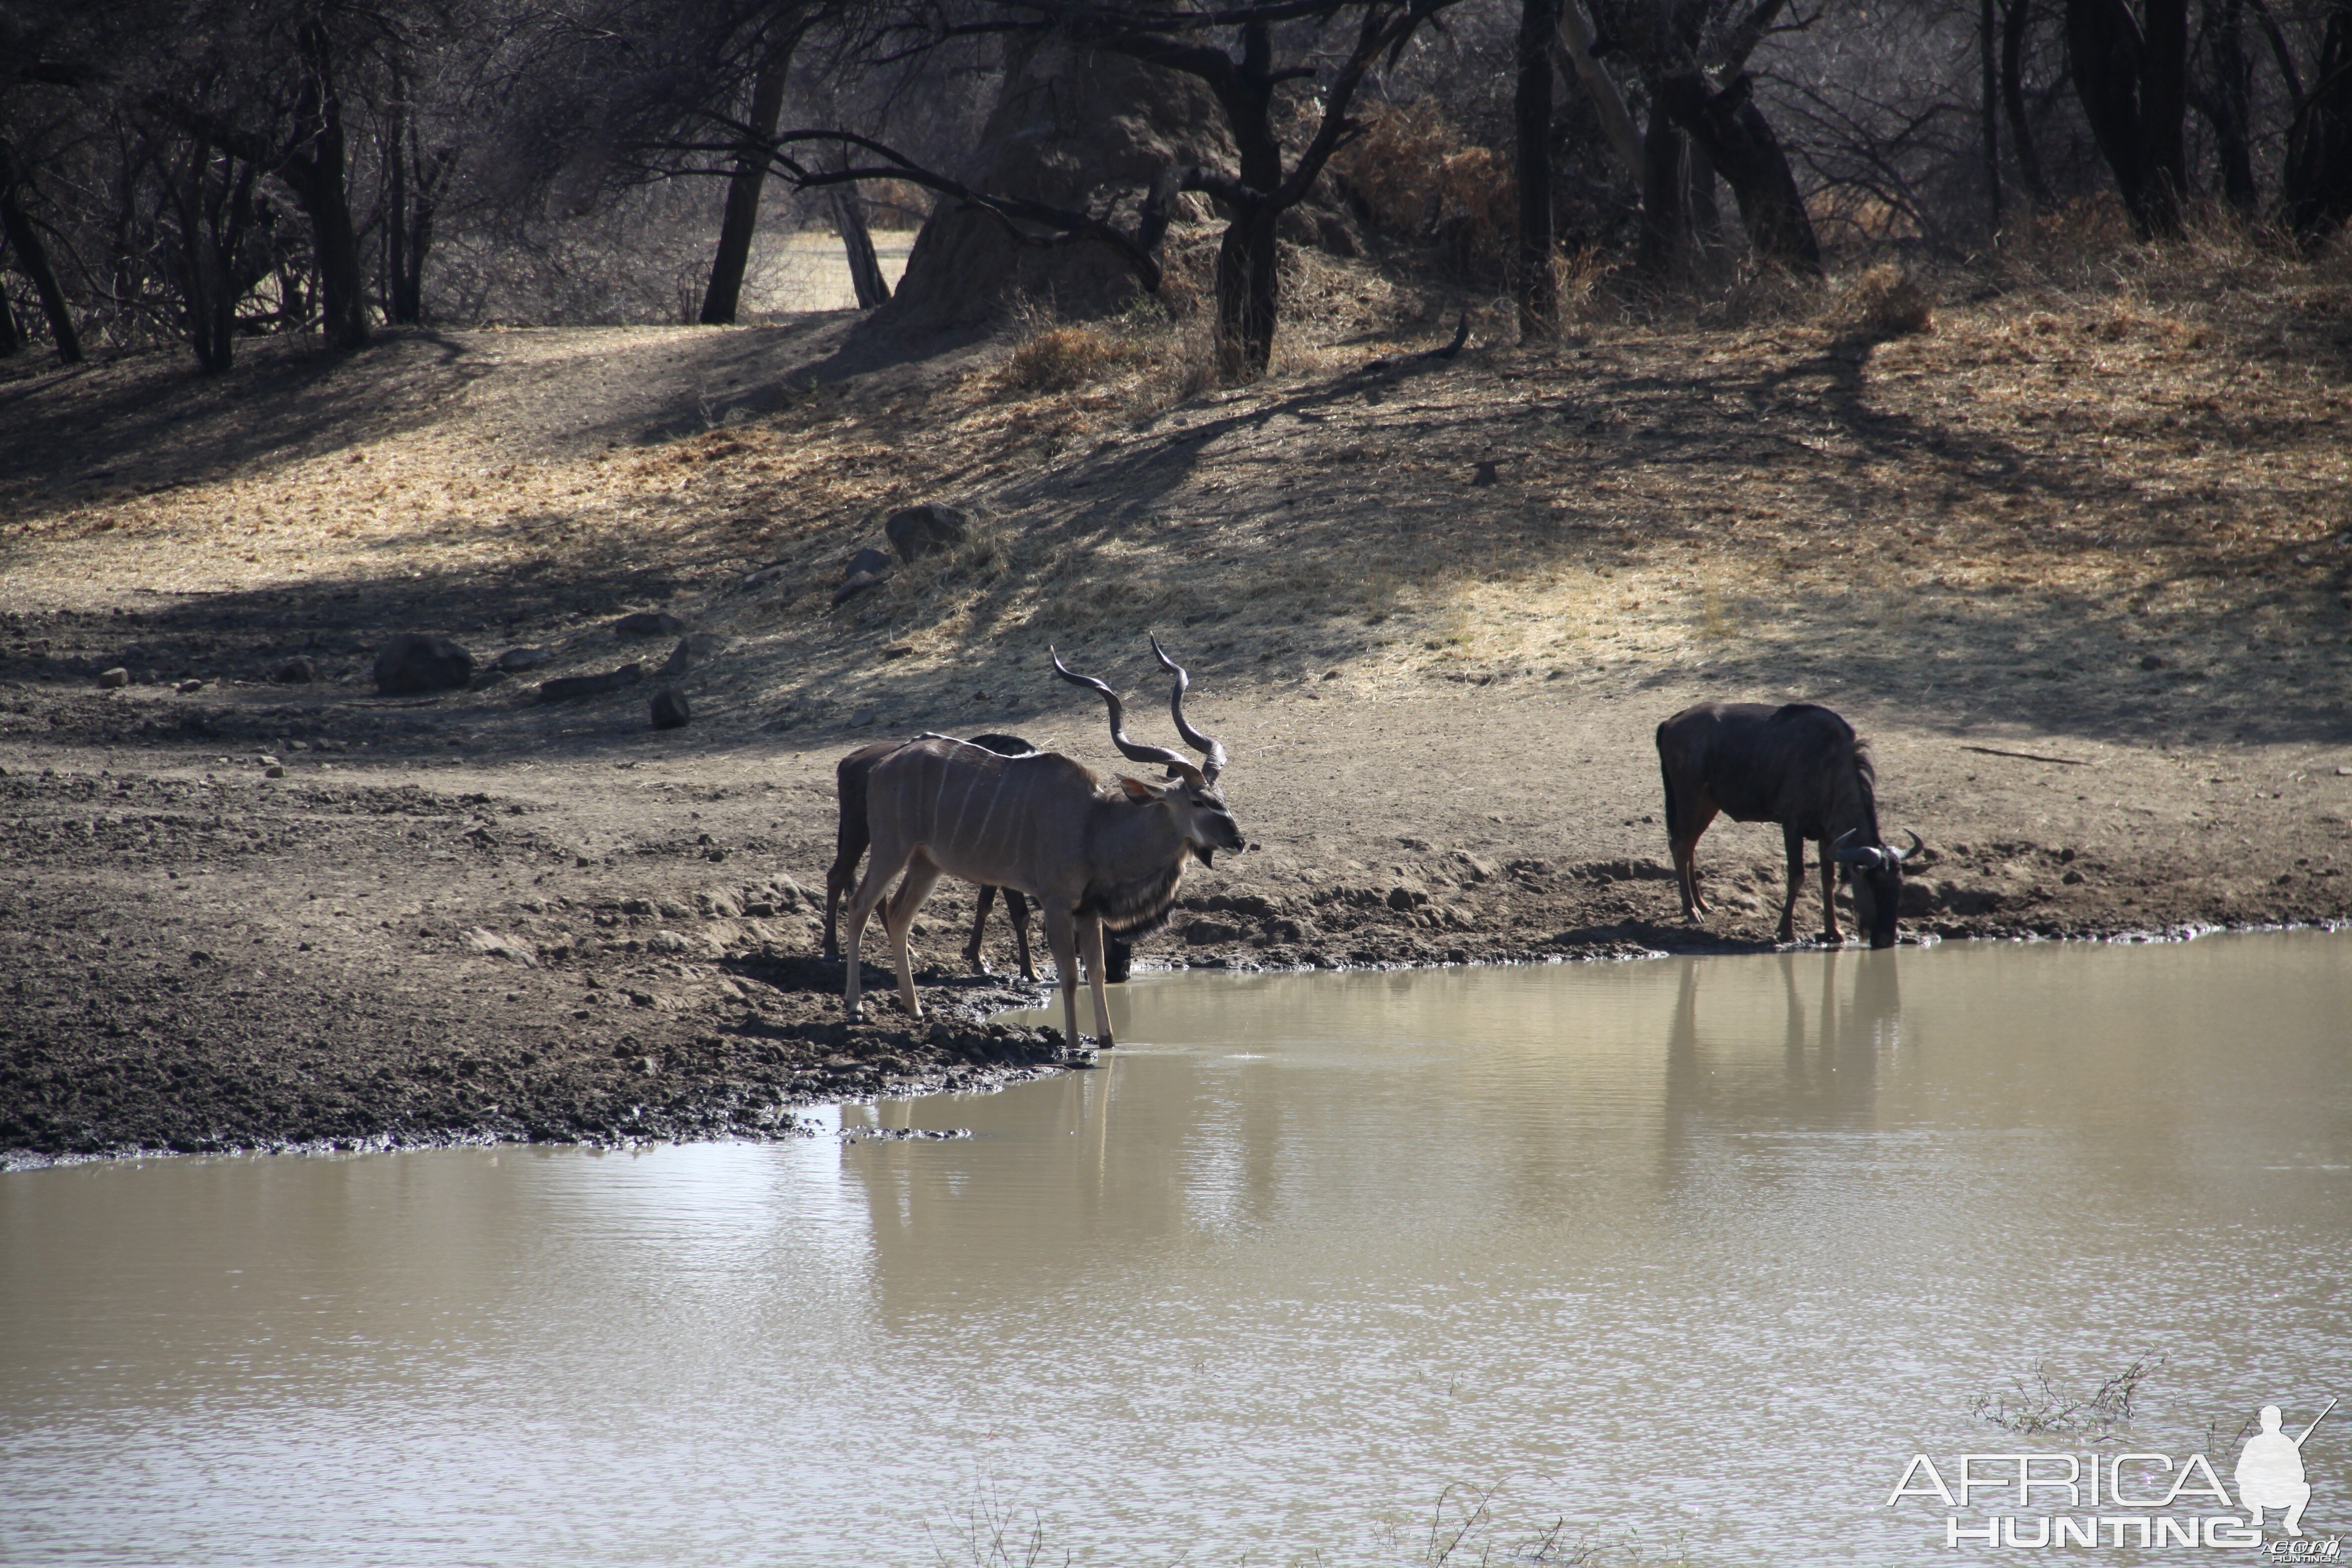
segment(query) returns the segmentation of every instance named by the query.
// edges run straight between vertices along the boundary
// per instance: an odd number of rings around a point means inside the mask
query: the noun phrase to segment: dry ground
[[[1142,637],[1154,628],[1195,668],[1194,717],[1233,748],[1227,789],[1255,847],[1188,881],[1185,908],[1140,962],[1331,964],[1584,955],[1768,941],[1777,908],[1778,833],[1725,824],[1701,848],[1722,899],[1709,933],[1675,920],[1649,731],[1701,696],[1828,700],[1874,739],[1886,813],[1933,847],[1906,910],[1916,933],[2093,935],[2352,915],[2352,288],[2342,270],[2189,247],[2088,268],[2035,260],[1945,288],[1932,332],[1874,343],[1829,309],[1750,301],[1747,324],[1590,322],[1556,344],[1475,342],[1450,363],[1415,354],[1445,335],[1374,274],[1308,268],[1293,345],[1265,384],[1202,394],[1186,332],[1129,324],[1040,373],[985,344],[913,361],[820,316],[770,328],[415,333],[350,359],[263,344],[216,383],[153,359],[0,382],[0,1152],[751,1131],[787,1124],[796,1101],[1031,1068],[1056,1046],[970,1023],[1010,992],[948,987],[966,900],[943,891],[923,935],[954,1023],[842,1029],[803,889],[823,889],[835,757],[871,734],[1009,728],[1104,763],[1102,719],[1045,670],[1046,646],[1139,695],[1159,690]],[[531,682],[668,652],[614,637],[617,616],[649,607],[710,635],[686,679],[694,724],[651,732],[641,688],[571,705],[533,704]],[[384,636],[406,628],[556,651],[549,669],[436,700],[376,698],[364,676]],[[978,539],[834,609],[843,559],[892,506],[932,498],[971,509]],[[322,667],[315,686],[264,679],[296,653]]]

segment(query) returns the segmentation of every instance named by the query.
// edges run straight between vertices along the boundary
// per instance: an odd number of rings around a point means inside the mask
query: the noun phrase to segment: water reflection
[[[978,1488],[1045,1521],[1049,1555],[1092,1563],[1371,1558],[1381,1522],[1419,1520],[1448,1483],[1502,1481],[1518,1515],[1605,1537],[1634,1526],[1705,1561],[1908,1562],[1941,1547],[1884,1510],[1889,1454],[1980,1447],[1968,1404],[2042,1360],[2092,1382],[2151,1349],[2169,1359],[2134,1443],[2179,1449],[2300,1387],[2352,1385],[2352,1093],[2345,1072],[2352,942],[2304,935],[2142,951],[2009,946],[1363,975],[1150,978],[1116,999],[1125,1046],[1102,1068],[998,1094],[843,1108],[844,1122],[972,1130],[971,1139],[582,1152],[508,1150],[328,1160],[200,1160],[0,1177],[0,1556],[12,1561],[929,1561]]]

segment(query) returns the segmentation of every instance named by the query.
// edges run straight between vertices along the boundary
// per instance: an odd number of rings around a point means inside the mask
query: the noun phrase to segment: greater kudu
[[[822,955],[830,961],[840,956],[836,937],[838,907],[855,885],[857,866],[871,841],[867,820],[867,782],[874,766],[902,742],[882,742],[862,746],[845,756],[836,767],[837,817],[836,857],[827,873]],[[1023,980],[1035,980],[1028,936],[1029,907],[1022,893],[1004,889],[1007,919],[1013,929],[1020,973]],[[982,943],[989,910],[998,889],[989,884],[979,889],[974,921],[963,952],[968,964],[976,972],[982,970]],[[971,743],[1004,756],[1034,754],[1038,748],[1024,738],[1005,733],[984,733],[971,738]]]
[[[1104,989],[1103,933],[1143,931],[1164,920],[1190,857],[1210,864],[1216,849],[1239,849],[1244,839],[1215,784],[1227,761],[1222,744],[1191,728],[1181,709],[1190,677],[1152,639],[1154,654],[1176,676],[1170,706],[1179,732],[1204,759],[1198,767],[1174,751],[1134,743],[1124,731],[1122,700],[1107,685],[1052,661],[1057,676],[1105,697],[1114,743],[1130,760],[1167,766],[1164,783],[1118,775],[1108,786],[1076,761],[1055,752],[1006,757],[949,736],[922,736],[877,760],[867,778],[867,813],[872,855],[850,906],[845,947],[846,1013],[854,1022],[861,1016],[859,954],[864,927],[895,877],[905,874],[883,911],[903,1005],[910,1016],[921,1017],[906,939],[915,915],[940,874],[1019,891],[1039,903],[1064,999],[1067,1043],[1077,1046],[1078,954],[1082,949],[1093,993],[1099,1046],[1114,1046]]]

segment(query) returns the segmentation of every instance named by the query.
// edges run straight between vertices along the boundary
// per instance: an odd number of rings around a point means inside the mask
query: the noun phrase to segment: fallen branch
[[[1977,744],[1962,744],[1958,749],[1969,752],[2065,765],[2079,766],[2094,765],[2089,760],[2074,759]]]

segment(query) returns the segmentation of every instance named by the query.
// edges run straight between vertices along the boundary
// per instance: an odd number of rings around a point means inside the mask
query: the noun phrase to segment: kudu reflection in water
[[[864,927],[895,878],[905,875],[883,912],[903,1005],[911,1016],[921,1017],[906,942],[911,921],[940,874],[1019,891],[1039,903],[1064,999],[1067,1041],[1078,1044],[1076,1000],[1081,948],[1092,988],[1099,1045],[1114,1045],[1104,991],[1104,931],[1131,934],[1156,927],[1170,910],[1188,858],[1210,863],[1216,850],[1241,848],[1243,837],[1215,784],[1227,761],[1223,746],[1189,725],[1182,710],[1190,676],[1151,639],[1154,655],[1174,676],[1170,709],[1179,734],[1204,758],[1198,767],[1175,751],[1134,743],[1124,731],[1122,699],[1106,684],[1052,661],[1058,677],[1099,692],[1106,700],[1114,744],[1129,759],[1166,766],[1164,784],[1119,775],[1108,786],[1081,763],[1055,752],[1007,757],[950,736],[924,735],[877,761],[868,775],[866,799],[872,856],[851,903],[845,952],[846,1012],[853,1021],[862,1016],[859,954]]]

